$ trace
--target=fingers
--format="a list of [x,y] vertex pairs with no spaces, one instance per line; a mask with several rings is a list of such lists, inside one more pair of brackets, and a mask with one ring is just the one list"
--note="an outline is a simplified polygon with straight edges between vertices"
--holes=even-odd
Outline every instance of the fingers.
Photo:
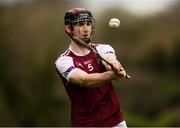
[[117,61],[113,61],[112,63],[114,67],[115,68],[119,71],[120,71],[122,67],[120,63],[120,62]]
[[126,72],[122,67],[121,69],[118,73],[121,79],[122,78],[126,77]]
[[111,63],[113,67],[112,67],[109,65],[108,64],[106,65],[105,66],[108,71],[114,71],[115,75],[114,73],[115,77],[114,76],[115,80],[120,79],[118,78],[123,78],[127,76],[127,74],[123,67],[122,66],[119,61],[115,60],[114,60],[109,63]]
[[118,76],[116,77],[122,78],[126,77],[127,73],[126,75],[126,72],[122,66],[119,61],[113,61],[112,64],[116,70],[117,71],[116,75]]
[[110,65],[106,64],[105,67],[108,71],[113,71],[113,70]]

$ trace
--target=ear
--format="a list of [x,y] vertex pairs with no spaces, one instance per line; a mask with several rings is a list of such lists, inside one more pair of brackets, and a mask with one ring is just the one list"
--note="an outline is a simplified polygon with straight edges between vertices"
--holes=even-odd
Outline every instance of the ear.
[[71,30],[71,29],[70,25],[65,25],[64,28],[66,32],[71,33],[72,33]]

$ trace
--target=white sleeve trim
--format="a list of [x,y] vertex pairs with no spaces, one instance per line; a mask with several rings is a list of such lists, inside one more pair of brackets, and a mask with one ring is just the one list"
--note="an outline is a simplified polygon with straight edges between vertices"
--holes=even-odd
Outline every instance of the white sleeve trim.
[[106,54],[114,54],[115,56],[115,51],[110,45],[104,44],[99,44],[96,48],[98,52],[101,56],[104,56]]

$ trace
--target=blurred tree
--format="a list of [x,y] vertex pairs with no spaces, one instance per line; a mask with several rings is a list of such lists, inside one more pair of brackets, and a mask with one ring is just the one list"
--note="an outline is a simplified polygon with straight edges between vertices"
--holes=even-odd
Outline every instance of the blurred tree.
[[[13,6],[0,6],[0,49],[1,53],[0,74],[0,126],[70,126],[70,107],[69,100],[53,66],[55,60],[67,45],[68,38],[65,36],[64,31],[59,25],[59,21],[63,22],[64,11],[76,5],[74,1],[72,5],[70,1],[59,1],[55,0],[51,1],[38,0],[25,4],[17,4]],[[179,35],[180,31],[179,5],[177,7],[153,17],[136,17],[128,13],[117,8],[104,11],[101,16],[97,15],[96,30],[95,38],[104,42],[110,42],[114,47],[120,60],[127,59],[126,63],[129,65],[128,70],[132,76],[132,81],[122,80],[116,82],[123,86],[117,86],[118,94],[121,95],[122,106],[129,126],[180,126],[179,119],[180,119],[179,102],[180,98],[179,85],[179,75],[170,75],[175,73],[179,74],[180,56],[180,50]],[[112,18],[112,13],[121,19],[121,27],[116,31],[107,27],[109,18]],[[169,58],[167,51],[175,44],[171,58]],[[171,74],[166,70],[173,69]],[[108,21],[103,25],[102,21]],[[176,39],[173,35],[178,35]]]
[[178,37],[175,41],[175,44],[172,57],[172,64],[173,62],[172,67],[174,68],[174,72],[176,72],[179,76],[180,72],[180,40]]

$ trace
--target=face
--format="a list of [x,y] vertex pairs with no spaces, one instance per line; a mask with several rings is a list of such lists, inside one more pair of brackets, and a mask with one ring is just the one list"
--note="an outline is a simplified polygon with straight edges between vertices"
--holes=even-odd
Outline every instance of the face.
[[92,29],[92,21],[80,21],[78,22],[73,24],[73,32],[72,30],[73,35],[78,37],[82,39],[90,38],[91,37]]

